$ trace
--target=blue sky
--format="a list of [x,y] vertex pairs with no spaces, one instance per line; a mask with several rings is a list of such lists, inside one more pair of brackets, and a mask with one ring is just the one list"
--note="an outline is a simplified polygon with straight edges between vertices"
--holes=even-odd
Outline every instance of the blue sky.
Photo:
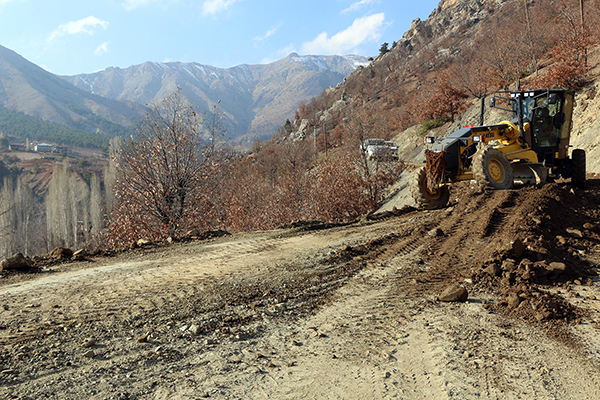
[[292,52],[317,55],[350,54],[375,56],[383,42],[391,43],[400,39],[415,18],[426,19],[438,4],[437,0],[307,0],[299,1],[277,0],[67,0],[0,0],[0,45],[15,51],[29,60],[56,74],[69,75],[92,72],[111,67],[125,68],[148,61],[163,62],[175,61],[194,62],[226,68],[242,64],[255,64],[266,63],[283,58]]

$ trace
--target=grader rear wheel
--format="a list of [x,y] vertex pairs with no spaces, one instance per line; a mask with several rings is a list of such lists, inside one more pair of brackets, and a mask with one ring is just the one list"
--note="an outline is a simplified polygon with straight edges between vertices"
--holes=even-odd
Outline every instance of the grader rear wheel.
[[571,156],[572,162],[572,177],[571,179],[572,183],[575,187],[583,189],[586,185],[586,155],[585,150],[579,149],[574,149]]
[[413,173],[410,184],[410,188],[412,196],[419,208],[426,209],[437,209],[446,206],[449,200],[449,189],[447,185],[443,185],[432,191],[427,186],[427,177],[425,167],[421,167]]
[[474,157],[472,169],[475,180],[482,188],[503,189],[509,189],[513,187],[513,171],[511,166],[505,155],[500,151],[492,147],[487,146],[478,150]]

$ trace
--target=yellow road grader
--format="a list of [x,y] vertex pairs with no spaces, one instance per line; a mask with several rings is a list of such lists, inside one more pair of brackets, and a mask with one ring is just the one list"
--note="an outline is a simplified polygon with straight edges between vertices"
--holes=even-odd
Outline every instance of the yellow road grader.
[[411,178],[410,191],[418,207],[426,209],[443,208],[449,201],[449,185],[456,182],[474,179],[482,188],[501,189],[513,188],[514,182],[543,185],[548,178],[570,178],[574,186],[584,188],[586,180],[586,167],[585,150],[573,149],[569,158],[569,145],[574,103],[574,92],[567,90],[539,89],[497,92],[490,100],[489,106],[512,112],[512,119],[495,125],[465,127],[441,139],[426,136],[424,140],[431,147],[425,150],[426,164],[414,172]]

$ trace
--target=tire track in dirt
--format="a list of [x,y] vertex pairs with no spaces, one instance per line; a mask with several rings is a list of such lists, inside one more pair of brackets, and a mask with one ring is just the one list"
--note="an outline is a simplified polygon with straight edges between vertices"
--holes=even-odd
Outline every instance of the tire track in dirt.
[[[338,229],[337,240],[324,243],[320,238],[333,232],[307,232],[277,231],[261,233],[244,237],[225,238],[204,244],[192,244],[180,246],[178,257],[173,258],[167,253],[163,254],[151,248],[139,261],[129,262],[78,270],[67,273],[49,273],[35,280],[9,286],[0,287],[0,300],[10,304],[10,311],[3,312],[3,318],[21,327],[17,336],[0,330],[0,344],[29,342],[41,333],[35,320],[36,315],[46,314],[50,309],[53,325],[73,326],[77,324],[88,324],[110,319],[136,320],[150,312],[157,313],[175,308],[180,304],[188,304],[189,300],[197,297],[217,278],[249,273],[264,266],[293,263],[295,259],[303,259],[303,254],[326,253],[334,246],[341,246],[345,243],[359,243],[363,240],[364,230],[388,233],[396,228],[383,223],[362,228],[344,227]],[[30,303],[42,304],[41,308],[23,308]],[[60,303],[58,310],[51,308]]]
[[[109,383],[102,385],[102,397],[117,397],[117,391],[125,387],[140,398],[164,399],[208,395],[213,399],[250,398],[379,398],[432,399],[598,398],[598,366],[562,343],[549,340],[535,327],[488,312],[482,306],[493,297],[493,293],[473,291],[467,304],[443,304],[435,301],[440,289],[448,283],[463,283],[477,265],[472,260],[486,260],[503,241],[516,237],[531,191],[466,193],[448,210],[417,213],[310,233],[287,230],[226,238],[202,244],[192,243],[168,250],[171,255],[150,254],[126,266],[107,266],[83,273],[65,273],[61,284],[0,287],[0,301],[10,306],[1,313],[11,324],[0,335],[8,346],[0,346],[0,363],[17,372],[0,377],[11,394],[42,398],[59,398],[48,393],[49,388],[69,397],[92,397],[101,379]],[[80,357],[82,339],[93,334],[110,353],[90,360]],[[65,362],[64,354],[76,361],[77,368],[61,365],[45,354],[57,351],[53,344],[61,343],[57,362]],[[35,361],[16,360],[22,345],[37,350]],[[137,343],[131,336],[147,332],[154,329],[148,343]],[[198,337],[181,328],[194,322],[203,328]]]

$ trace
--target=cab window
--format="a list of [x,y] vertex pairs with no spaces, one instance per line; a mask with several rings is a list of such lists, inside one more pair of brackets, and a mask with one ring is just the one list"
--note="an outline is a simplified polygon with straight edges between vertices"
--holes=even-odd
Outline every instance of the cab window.
[[562,113],[561,109],[562,103],[560,99],[554,104],[548,104],[546,96],[535,99],[535,108],[533,108],[533,113],[531,121],[532,131],[535,143],[539,147],[554,147],[558,145],[560,134],[560,128],[562,124]]

